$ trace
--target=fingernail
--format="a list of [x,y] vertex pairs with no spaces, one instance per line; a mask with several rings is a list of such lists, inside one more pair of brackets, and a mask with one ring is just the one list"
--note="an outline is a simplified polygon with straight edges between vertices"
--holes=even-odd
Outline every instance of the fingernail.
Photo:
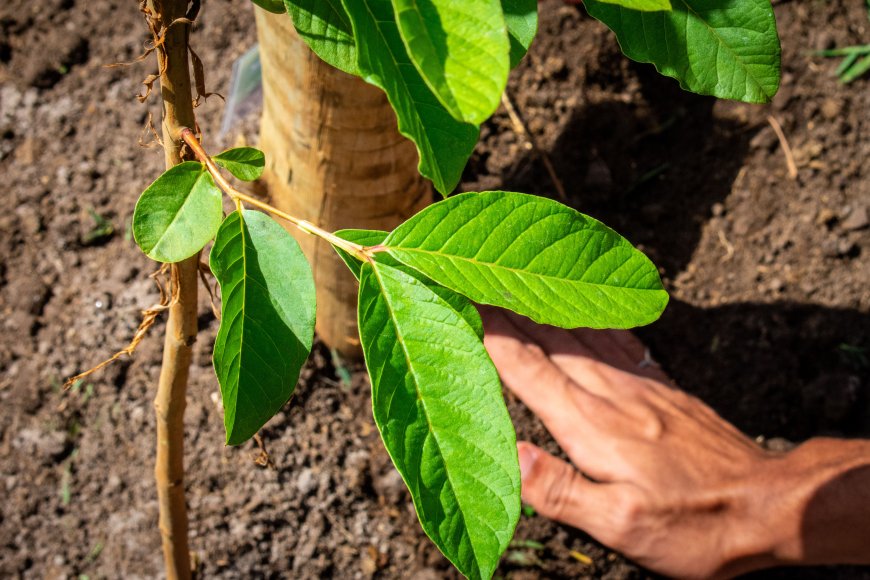
[[519,463],[522,481],[525,481],[530,476],[535,463],[538,458],[538,453],[536,449],[527,445],[523,445],[518,448]]

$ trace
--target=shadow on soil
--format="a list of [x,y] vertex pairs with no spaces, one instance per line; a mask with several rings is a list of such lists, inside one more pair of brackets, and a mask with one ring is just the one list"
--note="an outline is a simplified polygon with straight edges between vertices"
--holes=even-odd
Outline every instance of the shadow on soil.
[[[661,321],[639,332],[680,386],[702,397],[726,418],[750,434],[799,440],[818,434],[870,435],[870,317],[857,311],[794,303],[740,303],[705,309],[672,299]],[[649,67],[633,65],[641,84],[642,106],[616,100],[580,105],[560,133],[549,155],[576,208],[603,221],[636,244],[672,278],[685,269],[698,245],[704,224],[709,220],[715,204],[723,202],[731,191],[758,126],[714,113],[715,100],[685,93],[673,82],[658,75]],[[505,179],[504,189],[552,195],[552,181],[539,161],[528,157],[516,164],[516,171]]]
[[[637,66],[636,71],[641,82],[642,105],[615,100],[584,104],[577,108],[562,129],[549,153],[556,172],[571,197],[569,204],[609,225],[645,251],[653,261],[670,273],[677,273],[685,267],[699,241],[702,227],[709,217],[714,204],[723,201],[729,193],[749,150],[749,142],[759,127],[746,123],[714,116],[715,99],[684,93],[673,81],[661,77],[650,68]],[[516,163],[514,172],[505,177],[503,189],[549,195],[554,191],[551,179],[538,160],[528,157]]]
[[680,386],[705,400],[727,419],[752,436],[780,437],[797,441],[816,435],[865,436],[870,435],[870,329],[870,316],[854,310],[835,309],[814,305],[787,303],[760,304],[740,303],[705,309],[672,299],[662,319],[639,333]]

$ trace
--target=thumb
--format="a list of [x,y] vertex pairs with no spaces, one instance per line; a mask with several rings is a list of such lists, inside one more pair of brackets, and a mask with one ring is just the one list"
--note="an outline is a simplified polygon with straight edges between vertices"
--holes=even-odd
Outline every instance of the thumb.
[[594,536],[605,525],[608,500],[608,484],[597,484],[587,479],[572,465],[527,442],[519,442],[518,447],[519,461],[522,479],[522,499],[533,507],[541,515],[584,530]]

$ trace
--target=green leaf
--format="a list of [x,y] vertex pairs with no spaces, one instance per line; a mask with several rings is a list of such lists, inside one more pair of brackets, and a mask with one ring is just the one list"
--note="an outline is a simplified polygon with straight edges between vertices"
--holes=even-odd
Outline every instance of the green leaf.
[[398,269],[378,262],[362,266],[359,305],[360,336],[372,383],[373,413],[385,446],[410,491],[424,531],[462,574],[473,579],[490,577],[511,538],[520,513],[520,480],[514,431],[504,403],[498,375],[479,337],[449,305],[416,278]]
[[659,317],[668,300],[655,266],[626,240],[600,222],[554,201],[526,194],[493,191],[458,195],[427,207],[394,230],[383,243],[390,255],[439,283],[477,302],[504,307],[543,323],[564,327],[627,328],[650,323]]
[[399,34],[390,0],[344,0],[344,5],[352,23],[357,45],[359,73],[364,80],[383,89],[397,115],[399,131],[415,143],[420,157],[419,172],[431,180],[438,191],[446,196],[455,188],[480,133],[477,126],[455,120],[441,104],[412,64]]
[[604,23],[615,32],[622,50],[629,58],[641,62],[652,63],[661,74],[677,79],[683,88],[693,92],[749,102],[764,103],[771,100],[778,89],[780,80],[780,47],[773,11],[769,0],[673,0],[671,12],[643,12],[603,3],[598,0],[588,0],[583,3],[591,15]]
[[[416,278],[428,287],[458,312],[461,317],[470,325],[479,337],[483,339],[483,326],[481,318],[476,308],[467,298],[432,281],[421,273],[402,264],[385,253],[376,253],[377,261],[401,270]],[[382,243],[388,237],[388,232],[376,230],[347,229],[334,232],[335,234],[345,240],[366,246],[374,246]],[[343,250],[333,246],[336,251],[351,271],[356,279],[359,281],[362,262]]]
[[509,55],[510,47],[500,0],[392,0],[399,32],[410,59],[430,89],[456,120],[480,125],[496,110],[505,87],[510,67]]
[[840,81],[847,84],[852,82],[870,71],[870,55],[864,57],[852,66],[846,68],[840,75]]
[[254,4],[267,11],[277,14],[282,14],[286,12],[284,4],[282,0],[251,0]]
[[315,292],[312,272],[295,239],[271,218],[259,211],[232,212],[221,225],[210,256],[210,266],[221,287],[222,302],[221,323],[215,342],[213,360],[222,395],[228,445],[241,444],[254,435],[292,396],[301,368],[311,351],[315,319]]
[[669,0],[600,0],[600,2],[620,6],[627,9],[639,11],[670,11],[672,6]]
[[155,180],[141,195],[134,210],[132,229],[135,241],[146,255],[155,260],[168,263],[181,261],[197,253],[215,236],[223,216],[221,191],[217,188],[211,176],[200,162],[188,161],[172,167]]
[[357,56],[352,27],[347,13],[340,0],[284,0],[288,12],[291,16],[298,34],[314,53],[327,63],[349,74],[359,75],[357,64]]
[[250,147],[240,147],[224,151],[217,155],[212,157],[214,162],[228,170],[232,175],[241,180],[246,181],[253,181],[261,177],[265,166],[265,157],[263,152],[257,149]]
[[501,0],[502,7],[510,41],[510,65],[511,69],[515,68],[526,54],[537,32],[538,23],[537,6],[537,0]]

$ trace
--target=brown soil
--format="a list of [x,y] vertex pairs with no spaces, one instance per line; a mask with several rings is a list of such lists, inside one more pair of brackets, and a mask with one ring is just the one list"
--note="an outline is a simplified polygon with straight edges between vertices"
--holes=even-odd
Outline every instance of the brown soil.
[[[837,62],[811,57],[806,50],[868,42],[870,26],[863,1],[778,2],[776,10],[784,47],[783,86],[772,107],[721,102],[680,92],[673,82],[623,58],[609,32],[578,10],[553,0],[541,2],[542,28],[530,56],[511,77],[510,93],[579,209],[601,219],[641,246],[661,267],[673,300],[662,320],[640,333],[676,380],[753,436],[796,442],[818,434],[853,436],[870,434],[870,249],[869,80],[841,86],[831,74]],[[148,577],[162,574],[152,474],[154,421],[150,405],[159,365],[161,323],[131,360],[122,361],[70,394],[59,391],[63,379],[125,344],[138,324],[138,312],[158,299],[148,275],[155,267],[130,242],[129,222],[137,194],[161,169],[162,153],[136,145],[149,113],[160,115],[156,98],[141,106],[134,98],[152,65],[108,69],[101,65],[135,59],[147,37],[133,1],[7,0],[0,8],[0,167],[4,183],[0,229],[0,577]],[[368,407],[368,384],[357,367],[347,385],[325,347],[317,346],[293,401],[261,432],[275,467],[259,468],[254,445],[224,448],[219,397],[209,358],[217,324],[204,297],[187,413],[188,481],[192,544],[203,576],[240,577],[442,578],[456,575],[419,529],[410,502],[378,439]],[[642,578],[650,575],[580,533],[534,516],[523,516],[516,538],[540,542],[544,549],[511,548],[497,574],[510,578]],[[525,149],[501,112],[487,123],[462,189],[500,188],[547,194],[554,190],[541,163]],[[231,63],[255,41],[250,3],[244,0],[206,2],[194,39],[212,90],[226,91]],[[765,577],[870,578],[866,569],[838,568],[765,573]],[[789,180],[781,147],[766,119],[771,114],[782,123],[800,169],[797,180]],[[544,429],[520,404],[509,401],[520,436],[547,444]],[[222,103],[214,97],[198,111],[206,134],[216,134]],[[91,211],[111,221],[114,233],[99,232]],[[589,566],[571,557],[571,549],[593,558]]]

